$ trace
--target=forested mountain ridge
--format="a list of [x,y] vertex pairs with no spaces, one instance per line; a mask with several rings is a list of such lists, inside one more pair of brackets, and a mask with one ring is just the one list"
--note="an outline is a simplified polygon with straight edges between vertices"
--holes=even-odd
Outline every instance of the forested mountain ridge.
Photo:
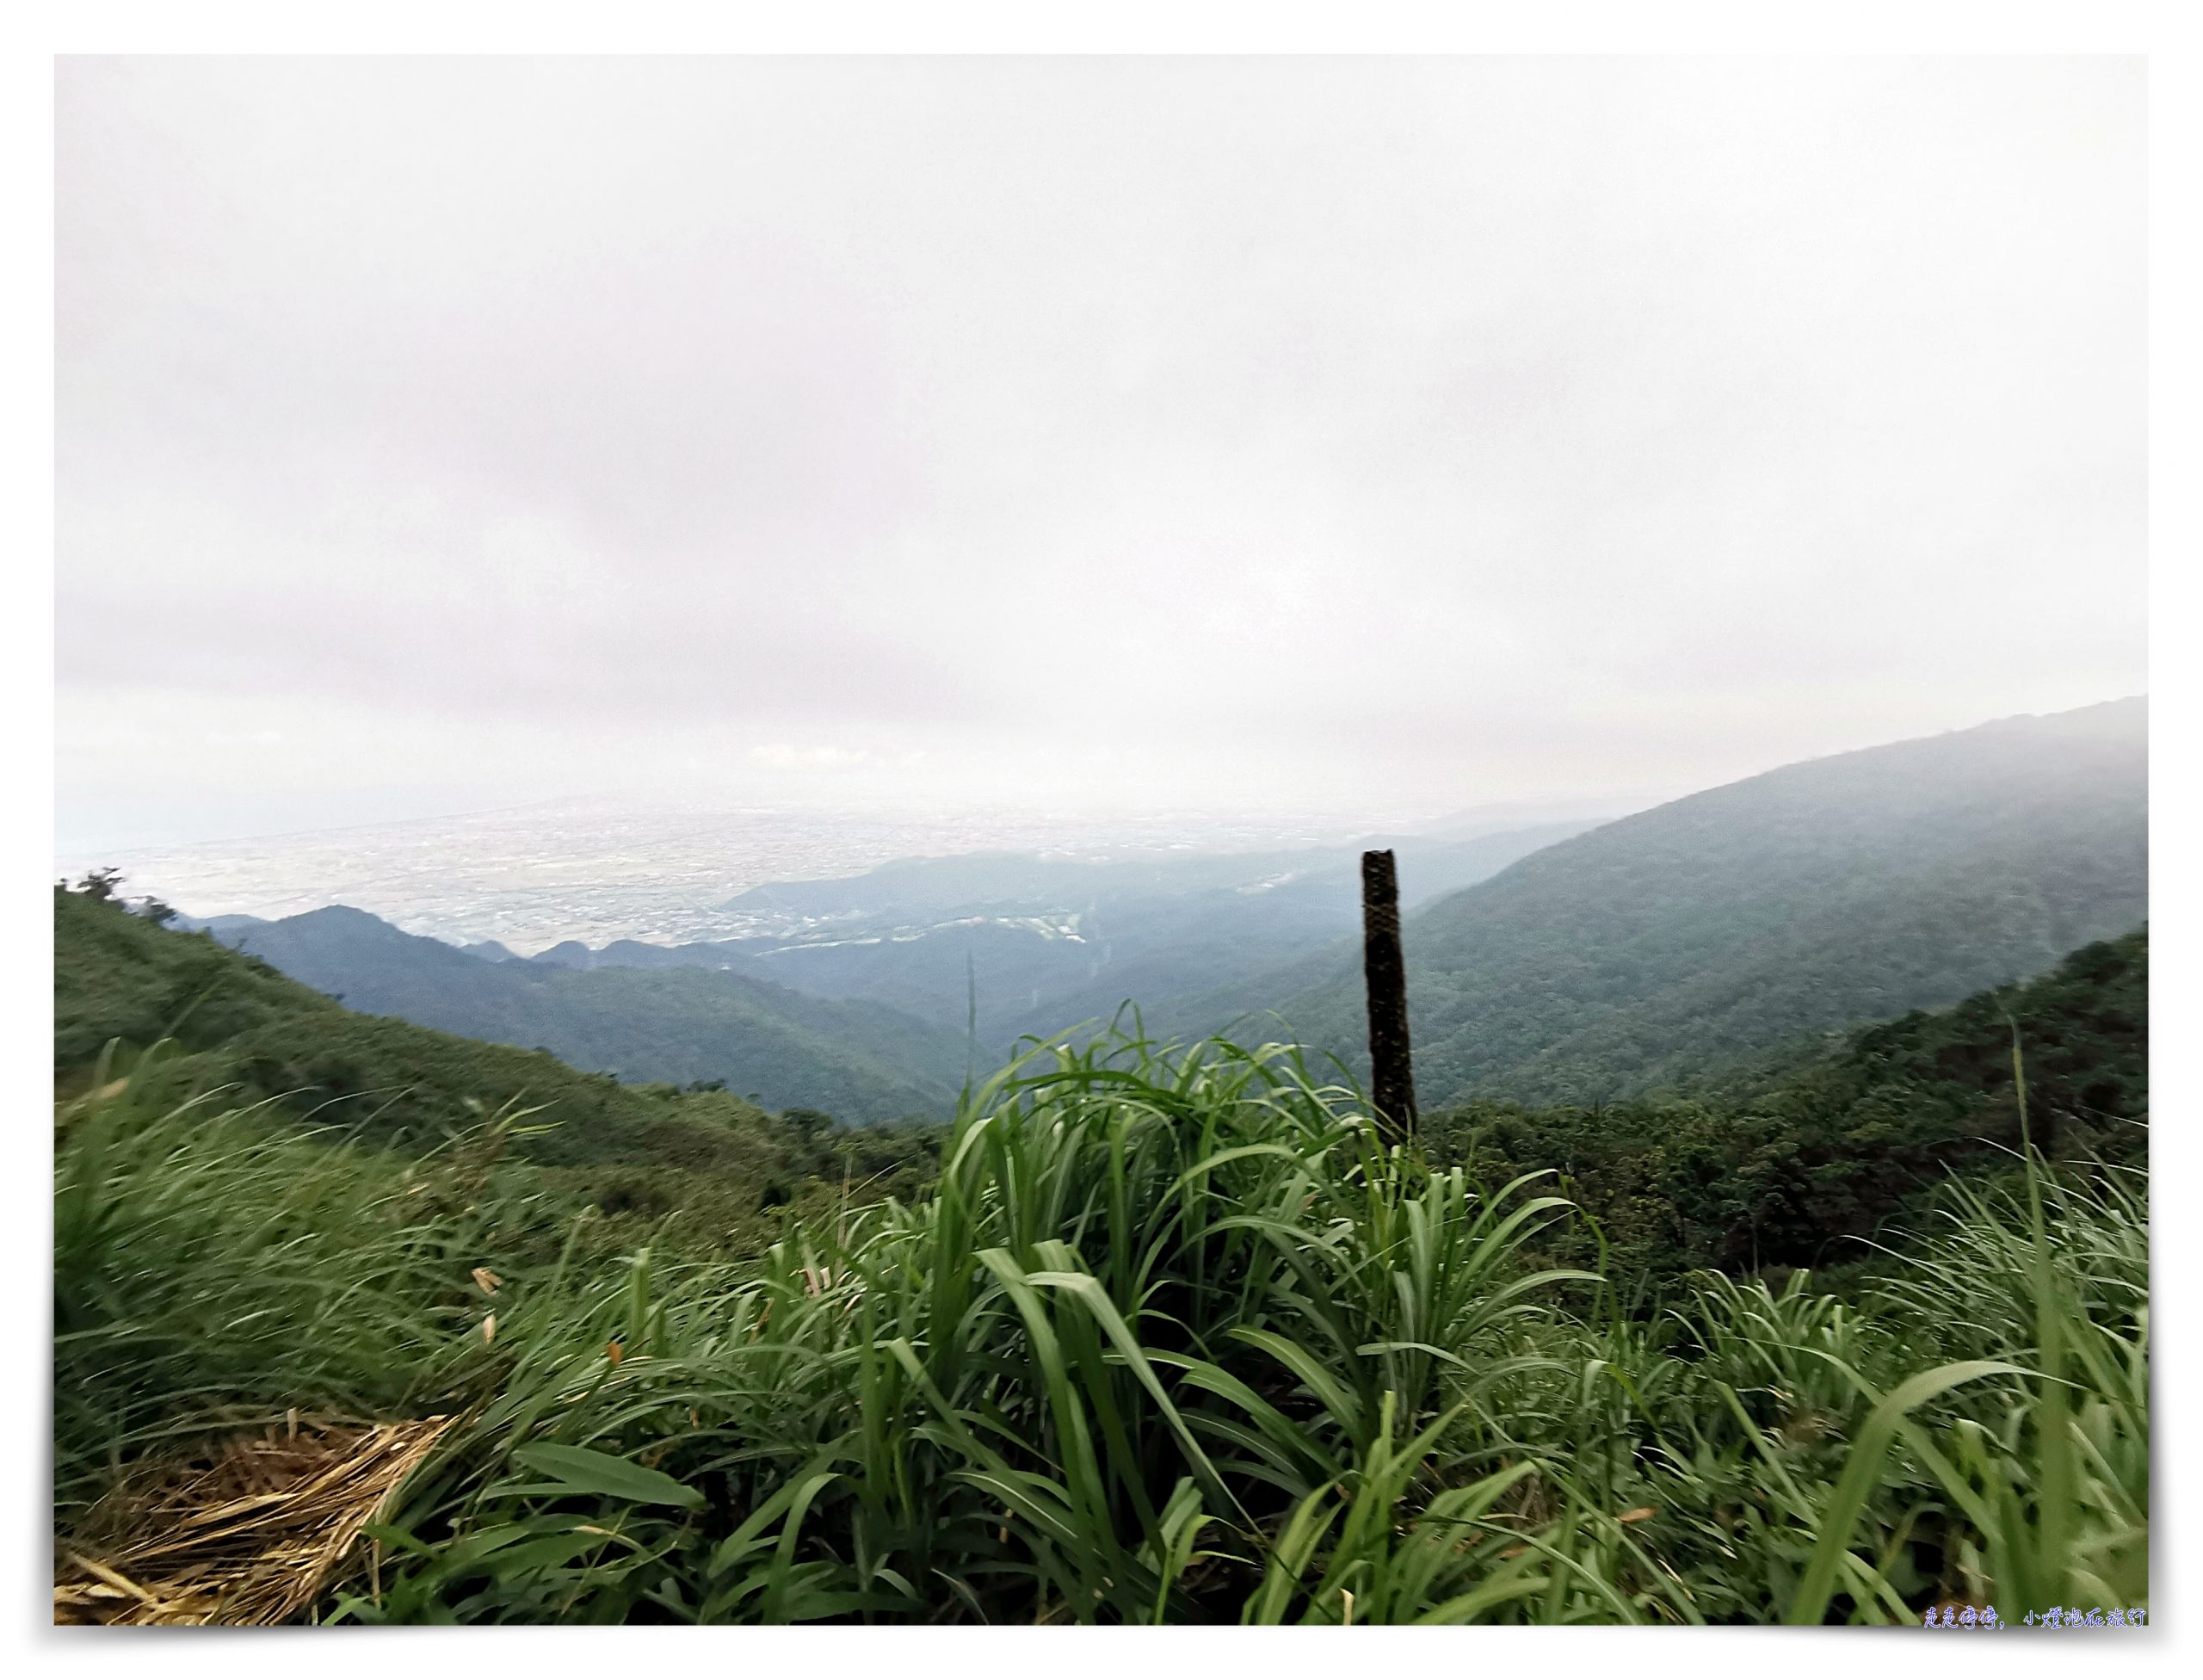
[[2083,948],[2033,980],[1975,994],[1947,1010],[1920,1010],[1770,1055],[1719,1085],[1608,1104],[1533,1106],[1483,1099],[1426,1115],[1422,1144],[1434,1158],[1468,1162],[1484,1180],[1501,1183],[1521,1171],[1558,1169],[1560,1188],[1595,1215],[1626,1267],[1652,1275],[1674,1275],[1700,1265],[1744,1271],[1774,1265],[1820,1267],[1861,1259],[1864,1240],[1922,1210],[1924,1199],[1951,1181],[2010,1171],[2023,1141],[2013,1057],[2017,1049],[2027,1083],[2027,1140],[2053,1160],[2093,1158],[2143,1165],[2148,1158],[2148,936],[2139,931]]
[[725,1091],[670,1104],[661,1094],[577,1071],[540,1052],[469,1041],[409,1022],[362,1014],[203,933],[164,929],[115,904],[59,890],[54,895],[56,1080],[65,1084],[87,1078],[110,1041],[137,1051],[164,1041],[205,1061],[208,1078],[239,1084],[247,1096],[274,1100],[290,1112],[385,1143],[432,1144],[470,1123],[470,1115],[513,1104],[533,1110],[528,1152],[553,1164],[659,1164],[709,1168],[742,1158],[733,1135],[764,1117],[752,1103]]
[[[2146,702],[2136,699],[1794,764],[1613,821],[1398,841],[1418,1084],[1427,1104],[1479,1094],[1555,1102],[1612,1100],[1666,1084],[1700,1082],[1798,1037],[1953,1002],[1984,986],[2041,973],[2076,946],[2130,930],[2146,917]],[[859,1119],[943,1111],[967,1069],[996,1065],[1024,1035],[1052,1036],[1136,1003],[1151,1034],[1290,1037],[1361,1067],[1364,1034],[1352,854],[1315,847],[1279,853],[1090,859],[1015,853],[905,861],[844,879],[762,886],[732,902],[774,933],[669,948],[623,940],[596,951],[571,940],[522,961],[491,942],[465,950],[408,935],[341,906],[275,923],[217,917],[214,933],[360,1006],[491,1041],[539,1047],[627,1078],[728,1079],[769,1105],[800,1104]]]
[[363,1147],[356,1171],[392,1184],[433,1155],[429,1177],[447,1188],[466,1183],[494,1164],[568,1214],[592,1206],[603,1221],[591,1240],[612,1244],[665,1238],[747,1251],[777,1234],[781,1205],[814,1206],[850,1180],[905,1194],[930,1177],[939,1133],[935,1127],[838,1127],[819,1112],[768,1113],[730,1090],[629,1084],[577,1069],[543,1052],[473,1041],[396,1018],[363,1014],[199,930],[166,929],[116,902],[64,890],[54,893],[56,1091],[65,1106],[105,1076],[145,1101],[186,1102],[211,1117],[248,1105],[256,1128],[275,1137],[296,1130]]
[[[2135,929],[2147,916],[2147,702],[2136,698],[1805,762],[1655,807],[1535,852],[1492,878],[1407,917],[1404,931],[1418,1085],[1427,1104],[1481,1094],[1540,1102],[1606,1100],[1714,1072],[1725,1063],[1812,1033],[1955,1002],[1979,990],[2046,971],[2076,947]],[[1275,1010],[1262,1035],[1293,1036],[1363,1067],[1361,979],[1350,945],[1205,999],[1206,1028],[1257,1007]]]
[[353,1008],[486,1041],[546,1049],[572,1065],[633,1081],[723,1082],[769,1109],[805,1107],[857,1122],[947,1114],[967,1070],[968,1047],[962,1039],[873,1003],[826,1001],[742,974],[694,969],[571,969],[553,964],[489,960],[429,937],[408,935],[363,911],[334,906],[230,931],[226,942]]

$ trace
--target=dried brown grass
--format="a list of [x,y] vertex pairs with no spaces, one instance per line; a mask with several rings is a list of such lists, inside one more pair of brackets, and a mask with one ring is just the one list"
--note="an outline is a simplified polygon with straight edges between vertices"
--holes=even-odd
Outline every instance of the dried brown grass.
[[364,1527],[379,1517],[405,1477],[424,1460],[454,1420],[443,1417],[401,1423],[367,1424],[294,1418],[267,1433],[229,1438],[132,1479],[89,1513],[81,1544],[59,1547],[53,1599],[56,1623],[267,1626],[292,1621],[308,1609],[344,1566]]

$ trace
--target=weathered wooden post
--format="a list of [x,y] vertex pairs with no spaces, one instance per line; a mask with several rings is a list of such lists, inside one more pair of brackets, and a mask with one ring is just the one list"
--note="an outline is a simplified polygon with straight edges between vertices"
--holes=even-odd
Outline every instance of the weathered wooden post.
[[1380,1133],[1388,1143],[1404,1143],[1411,1140],[1418,1119],[1412,1072],[1394,854],[1388,849],[1363,852],[1361,862],[1366,978],[1373,1102]]

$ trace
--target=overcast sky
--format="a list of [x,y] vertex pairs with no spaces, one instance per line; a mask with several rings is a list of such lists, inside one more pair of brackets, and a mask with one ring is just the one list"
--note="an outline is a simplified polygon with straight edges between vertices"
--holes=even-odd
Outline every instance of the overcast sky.
[[153,843],[586,794],[863,807],[922,802],[1433,812],[1497,800],[1689,790],[1803,757],[2144,689],[2144,79],[2140,60],[65,60],[59,83],[59,843]]

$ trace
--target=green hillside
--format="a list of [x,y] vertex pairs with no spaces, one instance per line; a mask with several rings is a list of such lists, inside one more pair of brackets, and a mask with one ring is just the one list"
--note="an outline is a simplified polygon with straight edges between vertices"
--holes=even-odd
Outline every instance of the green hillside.
[[[577,1249],[531,1180],[473,1173],[454,1186],[117,1078],[57,1112],[53,1376],[58,1610],[71,1619],[176,1620],[145,1609],[203,1593],[214,1555],[217,1621],[988,1624],[1919,1623],[1932,1606],[2026,1626],[2064,1605],[2138,1621],[2150,1599],[2149,1228],[2144,1174],[2040,1157],[2009,1188],[1955,1183],[1947,1210],[1884,1269],[1833,1292],[1808,1276],[1674,1275],[1583,1226],[1556,1187],[1614,1225],[1617,1201],[1574,1150],[1563,1175],[1511,1183],[1381,1144],[1352,1094],[1311,1081],[1286,1052],[1102,1045],[1036,1055],[986,1084],[959,1118],[937,1181],[916,1200],[792,1209],[784,1239],[755,1257]],[[429,1445],[386,1504],[367,1482],[376,1541],[301,1577],[296,1516],[221,1506],[223,1553],[178,1530],[210,1500],[154,1502],[221,1446],[323,1485],[378,1450],[355,1418]],[[1852,1040],[1821,1069],[1840,1108],[1891,1082],[1995,1105],[1987,1004]],[[2085,953],[2022,1013],[2056,1018],[2076,1101],[2127,1100],[2139,944]],[[1686,1191],[1700,1219],[1722,1165],[1702,1157],[1641,1188]],[[271,1610],[268,1582],[300,1588]]]
[[580,1072],[546,1053],[475,1041],[349,1008],[201,932],[170,931],[111,902],[60,890],[54,893],[56,1080],[65,1095],[85,1088],[109,1043],[119,1042],[126,1058],[165,1040],[183,1054],[168,1082],[219,1102],[265,1099],[277,1114],[410,1157],[479,1133],[485,1117],[509,1108],[528,1109],[511,1150],[549,1172],[548,1185],[616,1214],[698,1210],[722,1236],[737,1225],[747,1237],[763,1203],[787,1199],[809,1178],[838,1178],[851,1166],[860,1178],[923,1160],[924,1138],[913,1133],[834,1134],[821,1115],[772,1115],[732,1091],[623,1084],[606,1074]]
[[[1404,930],[1418,1086],[1426,1106],[1476,1094],[1535,1102],[1593,1102],[1702,1078],[1730,1062],[1817,1032],[1953,1003],[1978,990],[2045,971],[2079,945],[2131,931],[2147,916],[2146,702],[2132,699],[2049,717],[2028,717],[1786,767],[1619,820],[1534,853],[1490,879],[1408,917]],[[1287,1034],[1361,1065],[1364,1025],[1357,953],[1342,948],[1203,999],[1206,1026],[1254,1007],[1274,1009]]]
[[[56,892],[54,1436],[57,1619],[359,1622],[1866,1623],[1916,1625],[1937,1606],[2024,1623],[2074,1604],[2139,1618],[2149,1603],[2148,957],[2136,715],[2114,707],[1792,768],[1537,852],[1410,924],[1424,1066],[1511,1048],[1517,1083],[1571,1082],[1593,1101],[1429,1102],[1416,1139],[1388,1147],[1360,1100],[1287,1047],[1096,1041],[1040,1048],[966,1092],[947,1133],[768,1113],[731,1091],[639,1084],[351,1007],[392,997],[503,1035],[568,1033],[583,1053],[666,1056],[742,1044],[814,1078],[923,1078],[941,1036],[878,1006],[805,998],[733,973],[487,960],[347,910],[187,934],[90,892]],[[374,1535],[303,1576],[293,1511],[394,1439],[418,1452],[354,1508]],[[245,1520],[213,1465],[297,1466]],[[2053,942],[2107,920],[2119,936],[2061,950]]]
[[2012,1063],[2015,1029],[2027,1084],[2032,1142],[2052,1158],[2146,1163],[2148,1108],[2148,936],[2142,930],[2083,948],[2035,980],[1858,1029],[1826,1044],[1796,1046],[1704,1091],[1600,1105],[1533,1108],[1484,1099],[1426,1115],[1422,1144],[1434,1158],[1463,1160],[1490,1183],[1542,1168],[1559,1169],[1566,1192],[1601,1222],[1619,1260],[1630,1271],[1659,1278],[1702,1266],[1743,1270],[1857,1261],[1867,1251],[1857,1241],[1919,1215],[1923,1201],[1953,1177],[2000,1173],[2015,1160],[2022,1141]]
[[352,1007],[485,1041],[547,1049],[569,1064],[626,1079],[682,1083],[719,1080],[768,1107],[818,1109],[851,1121],[875,1121],[919,1115],[945,1119],[968,1068],[965,1038],[924,1024],[878,1003],[822,999],[747,975],[694,967],[573,969],[551,963],[488,960],[433,939],[409,935],[361,911],[337,905],[237,930],[238,946],[307,985],[341,998]]

